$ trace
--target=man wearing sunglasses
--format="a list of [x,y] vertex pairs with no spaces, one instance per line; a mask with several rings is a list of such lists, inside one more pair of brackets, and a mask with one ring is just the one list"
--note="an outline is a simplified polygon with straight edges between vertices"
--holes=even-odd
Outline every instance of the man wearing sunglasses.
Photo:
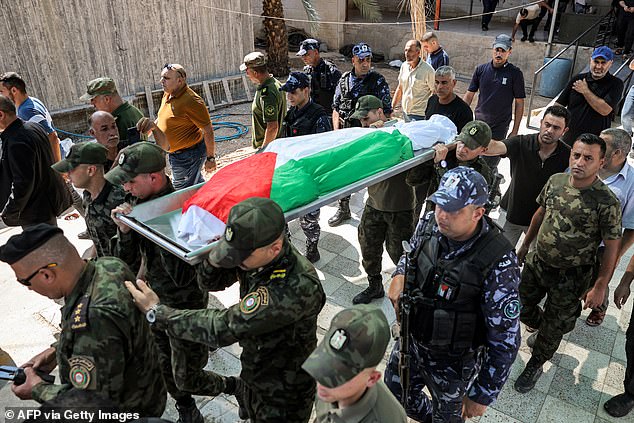
[[[41,295],[53,299],[64,299],[65,304],[61,311],[62,317],[60,339],[51,346],[22,365],[26,376],[26,383],[11,386],[14,394],[22,399],[33,399],[39,402],[50,401],[70,389],[96,391],[113,401],[122,411],[138,413],[142,416],[160,416],[165,409],[166,391],[159,367],[157,350],[149,326],[128,295],[122,282],[134,275],[120,259],[106,257],[85,262],[59,228],[46,224],[38,224],[24,230],[21,234],[13,236],[0,249],[0,260],[9,264],[15,273],[18,282]],[[48,374],[58,365],[61,384],[44,382],[39,375]]]
[[159,146],[169,152],[168,156],[172,170],[174,187],[176,191],[205,181],[200,171],[204,164],[205,171],[211,172],[216,168],[215,145],[213,129],[208,110],[202,98],[187,85],[185,68],[178,64],[165,64],[161,72],[161,83],[164,93],[156,121],[146,118],[140,119],[136,128],[143,134],[152,132]]

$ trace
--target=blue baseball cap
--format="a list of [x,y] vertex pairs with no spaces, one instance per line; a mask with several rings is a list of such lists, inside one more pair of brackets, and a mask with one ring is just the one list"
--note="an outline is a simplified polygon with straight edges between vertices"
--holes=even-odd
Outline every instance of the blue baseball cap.
[[319,50],[320,44],[318,40],[310,38],[303,40],[299,47],[299,49],[297,53],[296,52],[296,56],[304,56],[308,51],[313,50]]
[[431,201],[447,212],[455,212],[469,205],[484,206],[488,200],[488,186],[486,181],[482,175],[473,169],[465,166],[460,166],[446,172],[441,179],[438,190],[429,197],[429,201]]
[[280,86],[280,91],[292,92],[296,89],[301,88],[305,88],[310,86],[310,78],[306,73],[300,72],[295,71],[290,73],[288,78],[284,85]]
[[363,59],[367,57],[371,57],[372,55],[372,51],[369,45],[363,42],[357,44],[353,47],[352,52],[353,56],[356,56],[360,58],[358,59]]
[[614,54],[612,50],[608,47],[606,46],[602,46],[595,48],[595,49],[592,54],[591,58],[594,59],[599,58],[599,57],[603,58],[607,61],[612,61],[614,58]]

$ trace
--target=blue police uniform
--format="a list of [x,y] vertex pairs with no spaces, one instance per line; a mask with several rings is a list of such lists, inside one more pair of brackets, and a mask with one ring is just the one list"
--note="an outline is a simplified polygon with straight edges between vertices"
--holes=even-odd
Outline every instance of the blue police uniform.
[[[410,377],[406,410],[408,416],[418,421],[462,422],[462,401],[465,396],[480,404],[488,406],[496,399],[508,377],[520,344],[520,313],[519,290],[520,272],[516,255],[501,233],[488,217],[483,218],[475,235],[468,240],[459,242],[448,238],[439,231],[431,211],[421,219],[410,242],[412,250],[424,255],[430,244],[437,245],[433,269],[441,281],[433,284],[432,300],[426,303],[414,302],[409,326],[415,328],[410,335]],[[473,289],[475,285],[464,283],[470,278],[460,272],[457,287],[447,280],[448,269],[459,269],[468,259],[470,264],[483,254],[483,240],[490,240],[490,245],[500,246],[499,252],[481,274],[486,275],[470,298],[473,323],[467,332],[471,332],[466,339],[457,334],[469,317],[468,313],[461,313],[460,309],[469,309],[468,305],[446,311],[441,304],[451,304],[452,291],[458,301],[462,293]],[[385,383],[400,401],[401,383],[399,375],[400,347],[397,341],[390,356],[385,374]],[[477,175],[483,188],[480,203],[468,202],[461,207],[471,204],[483,204],[486,200],[486,182],[476,171],[462,167],[447,172],[441,183],[440,192],[452,175],[470,172]],[[424,291],[419,258],[414,289]],[[453,322],[453,328],[436,331],[436,325],[459,315]],[[405,275],[406,256],[402,256],[393,275]],[[425,307],[431,307],[431,324],[424,324],[420,317]],[[443,199],[434,194],[431,199],[444,210]],[[456,188],[459,196],[464,194],[464,182]],[[428,398],[422,390],[425,385],[430,390],[432,398]],[[437,311],[443,312],[442,320],[436,321]],[[446,343],[438,342],[438,337],[447,336]]]

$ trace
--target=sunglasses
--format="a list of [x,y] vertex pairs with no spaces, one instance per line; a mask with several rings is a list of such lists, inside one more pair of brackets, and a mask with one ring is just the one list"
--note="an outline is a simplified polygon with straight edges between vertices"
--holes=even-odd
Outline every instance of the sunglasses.
[[31,281],[40,271],[41,270],[49,268],[53,268],[57,266],[57,263],[50,263],[46,265],[41,267],[35,271],[29,276],[26,278],[17,278],[17,281],[24,286],[32,286]]
[[175,70],[181,77],[185,78],[184,70],[182,68],[178,67],[173,64],[168,63],[163,66],[163,69],[171,70]]

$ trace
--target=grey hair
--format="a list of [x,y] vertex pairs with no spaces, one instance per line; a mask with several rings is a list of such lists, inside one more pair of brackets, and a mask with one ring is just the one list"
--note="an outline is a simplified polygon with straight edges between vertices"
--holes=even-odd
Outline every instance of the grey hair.
[[613,150],[620,149],[626,156],[632,147],[632,140],[628,133],[624,130],[619,128],[609,128],[602,131],[601,134],[610,136],[612,141]]
[[436,76],[443,77],[449,76],[452,80],[456,80],[456,73],[454,69],[450,66],[445,65],[438,68],[435,73]]

